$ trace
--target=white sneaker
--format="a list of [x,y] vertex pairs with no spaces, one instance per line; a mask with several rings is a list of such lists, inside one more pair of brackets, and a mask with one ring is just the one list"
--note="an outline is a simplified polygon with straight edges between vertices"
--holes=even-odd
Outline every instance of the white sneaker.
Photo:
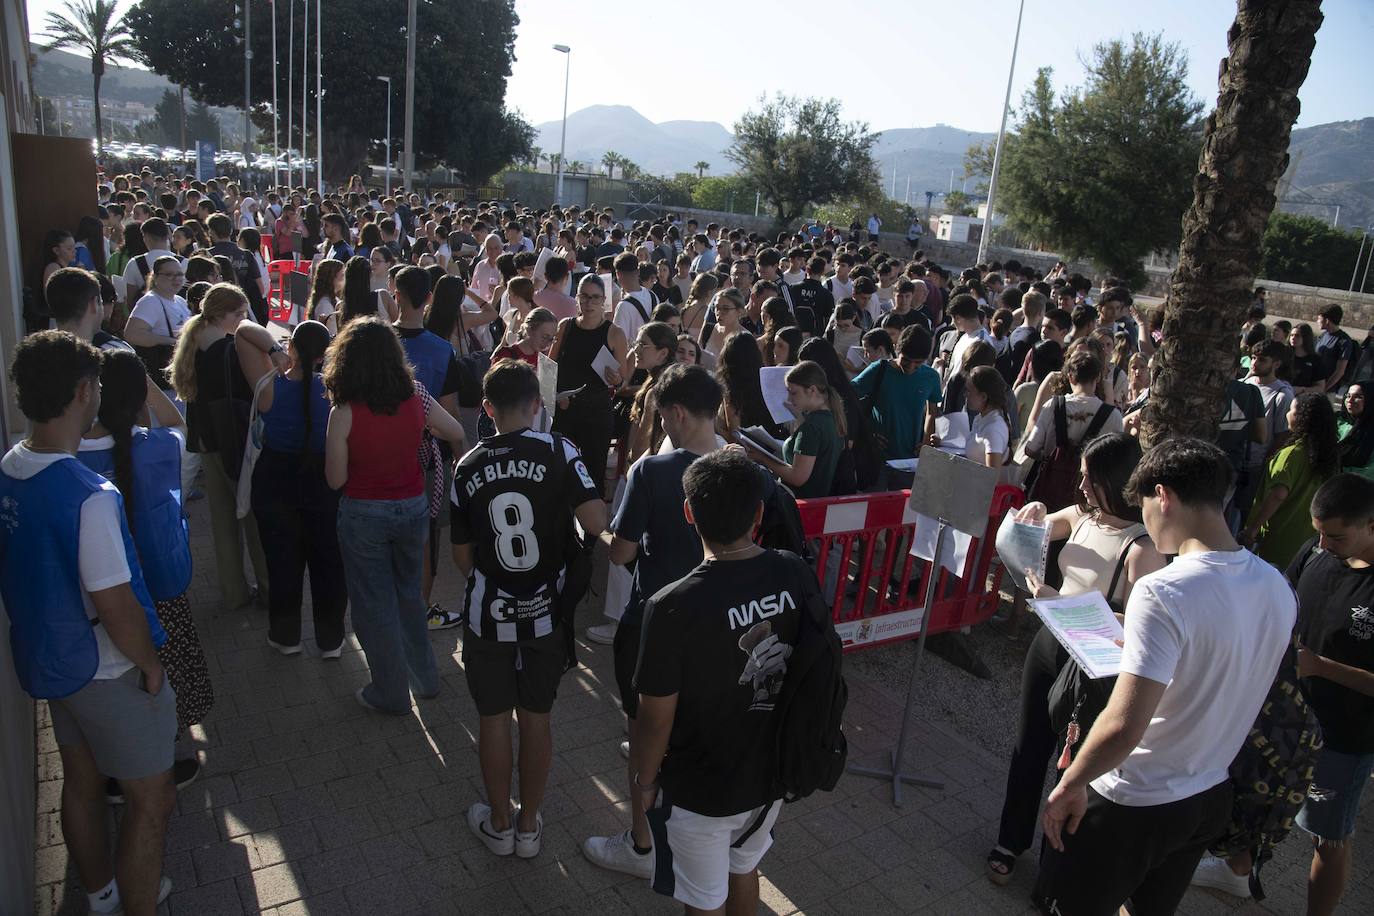
[[[515,829],[514,852],[518,858],[534,858],[539,854],[542,844],[542,813],[536,813],[536,830],[528,833]],[[518,823],[519,809],[517,809],[514,822]]]
[[509,856],[515,851],[515,831],[513,826],[503,831],[496,831],[490,823],[491,807],[484,803],[476,802],[467,810],[466,820],[470,829],[495,856]]
[[1200,862],[1191,880],[1191,885],[1215,889],[1240,898],[1249,898],[1251,894],[1248,876],[1236,875],[1223,859],[1207,854]]
[[300,654],[301,650],[301,645],[298,641],[295,645],[287,645],[278,643],[274,641],[269,637],[267,640],[269,646],[285,656],[292,656]]
[[[163,903],[171,893],[173,886],[171,879],[164,874],[160,880],[158,897],[156,903],[159,905]],[[122,916],[125,912],[122,902],[112,910],[107,912],[112,916]]]
[[630,756],[630,744],[628,740],[620,742],[619,749],[622,757],[628,760]]
[[628,874],[647,880],[653,878],[654,868],[654,857],[652,852],[641,854],[635,851],[631,832],[628,830],[623,833],[607,837],[591,837],[584,841],[582,848],[583,854],[590,862],[603,868]]
[[618,622],[611,622],[609,623],[588,627],[585,631],[586,638],[592,642],[604,645],[612,645],[618,626]]

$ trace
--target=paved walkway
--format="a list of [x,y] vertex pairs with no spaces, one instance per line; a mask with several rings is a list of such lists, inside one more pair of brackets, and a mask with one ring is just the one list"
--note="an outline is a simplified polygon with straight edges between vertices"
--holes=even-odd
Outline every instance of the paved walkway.
[[[162,913],[208,916],[263,913],[287,916],[490,913],[649,914],[681,911],[642,882],[589,865],[579,851],[583,837],[624,829],[627,807],[624,763],[616,748],[623,734],[607,647],[585,646],[585,668],[565,677],[554,714],[555,760],[545,811],[544,851],[535,860],[495,859],[467,832],[462,813],[481,791],[475,747],[476,717],[457,658],[457,629],[432,634],[445,690],[401,719],[362,711],[351,694],[367,680],[364,659],[350,633],[342,660],[323,661],[311,641],[302,656],[285,659],[267,647],[265,611],[224,612],[214,580],[204,501],[191,510],[197,571],[190,594],[216,689],[216,708],[194,734],[205,764],[200,780],[180,793],[167,838],[165,869],[176,887]],[[1024,860],[1010,888],[996,888],[984,878],[983,864],[999,815],[1005,762],[960,736],[957,722],[920,720],[910,746],[916,769],[946,781],[945,791],[909,788],[903,808],[893,808],[887,784],[848,776],[837,789],[786,808],[763,868],[763,912],[1026,914],[1033,868]],[[72,876],[57,814],[61,769],[44,707],[40,706],[36,913],[84,914],[85,898]],[[892,745],[901,713],[900,696],[855,672],[846,719],[852,760],[877,764]],[[1199,891],[1190,892],[1182,913],[1301,913],[1306,852],[1293,837],[1268,875],[1269,899],[1263,907]],[[1374,857],[1359,849],[1346,913],[1374,912]],[[975,679],[937,658],[929,657],[922,679]],[[451,566],[442,573],[436,594],[450,604],[458,599],[459,578]],[[891,654],[900,669],[909,644],[870,652]],[[1004,703],[986,714],[1006,714]]]

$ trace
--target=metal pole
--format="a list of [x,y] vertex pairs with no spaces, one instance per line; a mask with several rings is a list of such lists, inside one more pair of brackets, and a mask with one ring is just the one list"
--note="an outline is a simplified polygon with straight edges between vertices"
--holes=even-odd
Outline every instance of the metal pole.
[[273,171],[272,186],[278,186],[280,179],[280,157],[278,124],[279,118],[278,83],[278,70],[277,25],[275,9],[275,3],[271,3],[272,31],[272,82],[273,90],[272,99],[273,121]]
[[385,83],[387,96],[387,118],[385,147],[386,153],[385,196],[391,196],[391,81],[390,76],[378,76],[377,79]]
[[317,98],[316,115],[317,149],[317,188],[322,197],[325,191],[323,172],[323,142],[322,119],[323,97],[324,93],[322,89],[322,6],[323,0],[317,0],[316,9],[316,94]]
[[[309,21],[309,0],[302,0],[303,6],[303,44],[302,67],[302,101],[301,146],[302,163],[301,188],[308,188],[308,170],[309,166],[308,153],[308,82],[309,43],[310,31],[308,27]],[[317,4],[323,0],[316,0]]]
[[566,132],[570,71],[570,47],[565,45],[553,45],[554,49],[565,54],[565,92],[558,164],[555,193],[555,204],[561,206],[563,202],[566,143]]
[[754,211],[754,216],[758,217],[759,213],[761,197],[761,192],[756,190],[756,201]]
[[243,7],[245,78],[245,100],[243,152],[245,160],[244,173],[246,186],[251,185],[251,103],[251,67],[253,56],[251,45],[251,2],[244,0]]
[[986,262],[986,255],[991,233],[997,179],[999,174],[1001,157],[1003,149],[1017,54],[1025,0],[1020,0],[1017,24],[1008,76],[1004,105],[989,183],[987,203],[976,261],[980,263]]
[[1374,264],[1374,244],[1371,244],[1370,257],[1366,259],[1366,265],[1365,272],[1360,285],[1360,294],[1364,294],[1365,287],[1367,283],[1370,271],[1371,264]]
[[288,189],[292,186],[293,168],[289,153],[290,146],[293,134],[294,66],[294,8],[296,0],[289,0],[289,7],[288,73],[287,110],[288,117],[286,130],[287,152],[287,161],[286,182]]
[[911,177],[908,174],[906,182],[906,187],[904,203],[908,206],[910,206]]
[[1350,284],[1348,291],[1353,293],[1356,278],[1359,274],[1359,265],[1364,253],[1365,242],[1369,235],[1369,230],[1367,227],[1363,232]]
[[1335,207],[1335,213],[1333,219],[1332,228],[1337,228],[1338,226],[1341,206],[1338,203]]
[[409,0],[408,6],[407,23],[406,89],[404,123],[403,180],[404,188],[407,192],[413,190],[414,180],[414,125],[415,83],[417,36],[417,0]]

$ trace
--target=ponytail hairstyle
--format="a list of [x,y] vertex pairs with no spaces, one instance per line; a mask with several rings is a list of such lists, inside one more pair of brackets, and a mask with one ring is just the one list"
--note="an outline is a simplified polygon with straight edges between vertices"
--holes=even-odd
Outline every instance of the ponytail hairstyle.
[[134,504],[134,470],[132,456],[132,431],[146,402],[147,373],[140,358],[132,350],[112,349],[104,353],[100,368],[101,402],[97,416],[99,422],[113,438],[114,483],[122,494],[125,513],[132,531]]
[[805,388],[814,387],[827,398],[827,409],[831,412],[840,440],[846,439],[848,434],[845,413],[844,402],[839,392],[830,386],[828,376],[824,368],[816,362],[808,360],[799,363],[791,368],[785,376],[785,382]]
[[196,339],[200,330],[207,325],[216,324],[224,318],[248,306],[248,300],[240,288],[232,283],[221,282],[212,286],[201,301],[199,313],[192,316],[183,326],[178,338],[170,369],[170,376],[173,387],[179,397],[188,403],[196,399],[198,388],[195,369],[195,359],[198,348]]
[[291,345],[303,374],[302,385],[302,412],[304,428],[300,457],[307,460],[310,455],[309,449],[312,436],[312,414],[313,382],[331,340],[327,326],[315,320],[307,320],[297,325],[291,337]]
[[332,259],[326,259],[321,261],[316,271],[306,311],[306,320],[315,320],[318,303],[325,298],[336,299],[336,293],[338,276],[343,270],[344,266],[342,262]]

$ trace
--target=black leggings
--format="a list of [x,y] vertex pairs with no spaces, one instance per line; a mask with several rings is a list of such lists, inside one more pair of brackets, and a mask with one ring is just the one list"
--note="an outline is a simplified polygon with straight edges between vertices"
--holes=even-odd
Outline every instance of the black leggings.
[[1032,641],[1023,664],[1017,736],[1009,767],[997,845],[1018,855],[1029,848],[1035,836],[1037,818],[1044,791],[1046,770],[1054,753],[1059,737],[1051,727],[1048,705],[1049,692],[1069,655],[1046,627],[1042,627]]

